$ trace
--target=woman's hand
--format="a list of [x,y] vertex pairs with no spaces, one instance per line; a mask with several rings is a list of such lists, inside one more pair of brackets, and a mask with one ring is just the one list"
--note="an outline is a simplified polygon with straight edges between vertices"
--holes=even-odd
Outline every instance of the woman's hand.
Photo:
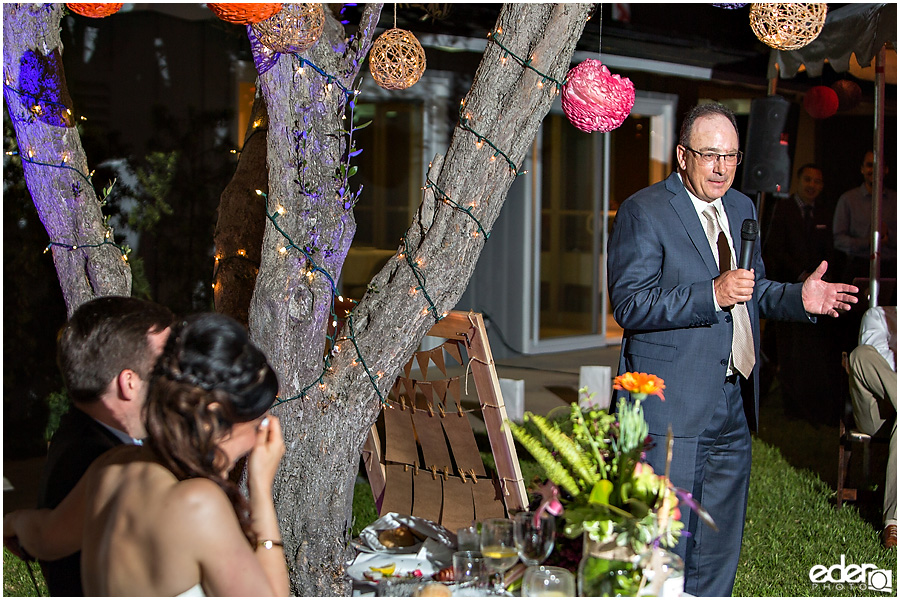
[[270,491],[272,483],[281,460],[285,452],[283,437],[279,419],[271,415],[267,415],[258,428],[254,447],[249,456],[248,463],[249,484],[252,491]]

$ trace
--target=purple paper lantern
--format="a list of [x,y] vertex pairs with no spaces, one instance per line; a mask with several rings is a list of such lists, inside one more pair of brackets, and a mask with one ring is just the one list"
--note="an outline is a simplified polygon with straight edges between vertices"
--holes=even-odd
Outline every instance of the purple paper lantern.
[[609,132],[619,127],[629,115],[635,100],[635,91],[633,83],[627,78],[612,74],[599,60],[587,59],[569,71],[562,89],[562,104],[563,110],[570,122],[579,130],[590,133],[594,131]]

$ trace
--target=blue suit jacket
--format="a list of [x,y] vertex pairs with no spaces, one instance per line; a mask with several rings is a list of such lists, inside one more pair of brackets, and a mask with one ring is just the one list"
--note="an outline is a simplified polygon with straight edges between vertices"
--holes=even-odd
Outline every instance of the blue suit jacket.
[[[697,213],[679,177],[674,172],[668,178],[629,197],[618,210],[608,250],[609,291],[616,321],[625,329],[618,371],[647,372],[661,377],[665,383],[665,402],[653,397],[644,402],[645,415],[653,435],[665,435],[670,424],[677,437],[698,436],[710,422],[715,406],[716,393],[722,389],[730,354],[733,324],[730,312],[716,310],[711,282],[720,272]],[[752,262],[756,278],[754,297],[748,307],[759,366],[759,317],[792,320],[808,320],[801,298],[801,284],[784,284],[767,280],[757,242]],[[746,195],[730,189],[722,199],[736,251],[741,249],[740,231],[744,219],[756,219],[755,206]],[[758,368],[754,368],[752,376],[742,389],[749,424],[754,430],[758,422]]]

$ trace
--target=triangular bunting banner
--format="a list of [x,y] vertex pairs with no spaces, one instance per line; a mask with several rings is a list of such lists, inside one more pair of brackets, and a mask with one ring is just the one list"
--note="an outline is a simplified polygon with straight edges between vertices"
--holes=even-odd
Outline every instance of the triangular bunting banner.
[[436,380],[432,382],[432,384],[435,392],[438,397],[439,401],[446,406],[446,399],[448,384],[449,384],[448,380]]
[[404,377],[409,378],[411,370],[413,363],[413,358],[411,357],[404,367]]
[[443,344],[444,348],[450,356],[456,360],[458,364],[462,365],[462,361],[461,352],[459,346],[459,342],[455,340],[449,340]]
[[458,375],[449,380],[449,391],[458,405],[461,401],[460,388],[460,383]]
[[443,345],[435,348],[431,351],[431,359],[440,370],[446,378],[447,374],[446,367],[444,357]]
[[412,406],[415,404],[416,395],[415,380],[403,378],[403,386],[406,391],[408,404]]
[[427,373],[430,357],[430,352],[416,352],[415,355],[421,371],[423,379],[427,378]]
[[434,405],[434,399],[433,395],[432,382],[423,381],[419,381],[415,383],[425,398],[425,407]]

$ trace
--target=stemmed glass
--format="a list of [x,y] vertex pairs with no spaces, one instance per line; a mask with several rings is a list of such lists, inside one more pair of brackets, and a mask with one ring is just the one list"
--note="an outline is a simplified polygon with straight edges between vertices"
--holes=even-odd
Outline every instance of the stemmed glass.
[[536,519],[534,512],[527,511],[516,514],[514,518],[514,539],[519,558],[527,566],[538,566],[548,557],[554,547],[555,531],[555,518],[551,515],[545,513]]
[[514,531],[514,522],[509,519],[488,519],[482,523],[481,540],[481,552],[485,560],[485,565],[494,580],[493,595],[506,596],[510,595],[503,586],[503,573],[518,562],[518,554],[515,546]]

